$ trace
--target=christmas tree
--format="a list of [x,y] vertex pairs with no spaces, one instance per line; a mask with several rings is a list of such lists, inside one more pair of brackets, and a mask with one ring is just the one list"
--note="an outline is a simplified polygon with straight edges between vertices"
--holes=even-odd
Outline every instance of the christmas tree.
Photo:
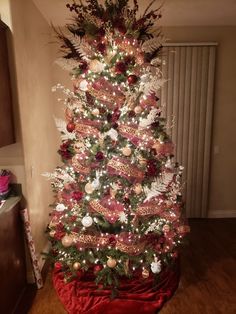
[[161,16],[158,10],[151,9],[152,1],[141,17],[138,18],[138,5],[136,0],[131,8],[127,0],[115,1],[107,0],[103,6],[94,0],[66,5],[74,15],[72,23],[68,25],[66,33],[57,30],[56,34],[61,44],[62,58],[57,61],[72,74],[73,90],[69,90],[58,84],[55,89],[61,89],[65,94],[65,121],[55,119],[62,136],[62,144],[59,150],[63,164],[50,174],[46,174],[52,181],[52,186],[56,195],[48,231],[52,246],[51,255],[57,268],[64,272],[65,282],[76,277],[80,274],[94,274],[95,281],[105,286],[118,287],[120,278],[137,276],[141,278],[154,277],[176,260],[178,254],[177,250],[189,228],[182,217],[181,185],[180,181],[182,168],[173,162],[173,144],[166,131],[166,127],[157,95],[158,91],[164,82],[160,69],[161,61],[161,51],[163,38],[155,23]]

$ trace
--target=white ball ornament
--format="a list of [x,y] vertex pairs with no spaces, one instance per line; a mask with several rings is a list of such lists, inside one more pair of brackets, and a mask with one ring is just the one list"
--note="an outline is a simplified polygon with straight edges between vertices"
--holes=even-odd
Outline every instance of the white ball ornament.
[[85,192],[88,194],[92,194],[94,192],[94,188],[92,184],[90,182],[86,184],[85,187]]
[[61,240],[63,246],[66,247],[70,247],[73,243],[73,238],[69,235],[65,235]]
[[79,84],[79,86],[80,90],[85,91],[89,90],[88,89],[88,82],[86,80],[82,80]]
[[161,272],[161,261],[157,261],[157,257],[156,259],[155,257],[154,262],[151,263],[151,269],[153,273],[157,274]]
[[88,216],[84,216],[86,217],[83,217],[82,221],[82,225],[87,228],[91,226],[93,224],[93,220],[92,217]]
[[123,155],[128,157],[129,156],[131,155],[132,151],[130,147],[126,146],[127,147],[122,148],[122,153]]

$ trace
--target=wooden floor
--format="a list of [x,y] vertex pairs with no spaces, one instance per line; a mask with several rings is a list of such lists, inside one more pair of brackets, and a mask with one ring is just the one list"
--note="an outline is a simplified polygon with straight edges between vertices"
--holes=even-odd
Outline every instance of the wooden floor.
[[[191,232],[188,246],[183,250],[181,260],[182,274],[179,288],[174,296],[164,306],[160,313],[161,314],[236,314],[236,219],[193,219],[190,220]],[[38,291],[29,314],[62,314],[66,313],[57,296],[53,288],[51,281],[50,273],[48,274],[44,288]]]

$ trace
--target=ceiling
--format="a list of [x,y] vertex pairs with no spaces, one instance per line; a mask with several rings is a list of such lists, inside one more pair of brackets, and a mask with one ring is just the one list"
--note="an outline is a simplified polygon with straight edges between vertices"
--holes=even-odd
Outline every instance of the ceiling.
[[[198,26],[231,25],[236,25],[236,0],[158,0],[154,8],[163,3],[162,11],[163,17],[161,21],[161,25],[166,26]],[[70,21],[70,12],[66,7],[66,3],[73,2],[68,0],[33,0],[33,1],[44,16],[49,22],[56,26],[60,26],[64,25]],[[140,12],[142,12],[149,2],[149,0],[139,0]]]

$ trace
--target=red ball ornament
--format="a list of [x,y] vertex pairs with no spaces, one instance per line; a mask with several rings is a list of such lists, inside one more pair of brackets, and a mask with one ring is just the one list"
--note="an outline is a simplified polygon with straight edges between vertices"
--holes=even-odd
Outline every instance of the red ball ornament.
[[98,265],[94,266],[94,274],[96,274],[102,270],[103,268],[103,266],[101,265]]
[[138,81],[138,77],[135,75],[129,75],[127,79],[129,85],[133,85],[134,84]]
[[104,154],[100,151],[96,153],[95,157],[97,161],[102,161],[104,158]]
[[75,124],[73,122],[69,122],[67,125],[67,127],[66,127],[68,132],[73,132],[75,128]]
[[118,74],[124,74],[126,72],[127,68],[127,67],[126,63],[122,61],[118,61],[115,65],[115,72]]
[[59,262],[55,262],[54,267],[54,269],[59,271],[60,270],[62,269],[62,264]]

